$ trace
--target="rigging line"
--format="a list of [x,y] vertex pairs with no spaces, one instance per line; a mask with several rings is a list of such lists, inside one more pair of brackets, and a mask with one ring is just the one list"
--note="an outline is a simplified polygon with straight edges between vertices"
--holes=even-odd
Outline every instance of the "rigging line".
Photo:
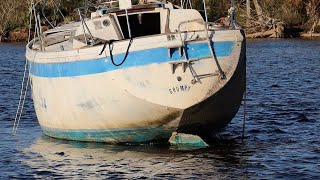
[[39,25],[38,23],[39,36],[41,48],[41,51],[45,51],[44,43],[43,38],[41,23],[40,15],[38,12],[37,16],[38,20]]
[[[24,96],[23,100],[22,97],[24,89],[28,89],[27,88],[28,86],[28,81],[26,87],[26,88],[24,88],[25,81],[25,77],[27,72],[28,62],[26,58],[25,57],[24,73],[21,85],[21,88],[19,101],[16,113],[13,127],[12,131],[14,135],[15,135],[20,121],[23,109],[25,99],[26,95],[26,90],[25,90]],[[28,39],[28,43],[30,42],[31,34],[31,27],[32,23],[33,9],[34,8],[30,7],[30,13],[29,24]],[[28,80],[29,82],[29,74],[28,76]],[[34,5],[32,1],[32,6]],[[21,103],[22,100],[22,105]]]
[[78,12],[82,26],[82,27],[84,38],[86,45],[88,44],[88,40],[87,39],[85,30],[83,20],[82,15],[79,8],[78,10],[77,8]]
[[208,19],[206,5],[206,0],[203,0],[203,4],[205,16],[206,23],[208,23]]
[[[16,122],[20,121],[21,116],[21,112],[23,112],[20,110],[24,108],[21,105],[23,92],[25,88],[24,87],[25,82],[25,78],[27,70],[27,60],[26,60],[24,68],[24,75],[22,80],[21,87],[20,96],[18,105],[15,118],[13,128],[13,133],[15,136],[17,125],[18,127],[18,123]],[[23,102],[22,104],[24,104]]]
[[184,7],[184,0],[181,0],[180,3],[181,8],[183,9]]
[[80,8],[77,9],[79,16],[80,20],[82,25],[83,33],[86,44],[88,44],[88,40],[86,36],[86,30],[87,30],[91,39],[91,41],[89,38],[89,42],[91,46],[95,44],[95,41],[93,36],[89,28],[86,23],[84,18],[81,13]]
[[99,9],[99,7],[104,7],[105,5],[105,3],[92,3],[91,1],[87,1],[87,3],[89,7],[93,7],[97,9]]
[[183,8],[188,9],[188,5],[191,10],[192,8],[192,4],[191,0],[181,0],[180,3],[182,9],[185,9]]
[[84,8],[84,16],[87,17],[88,8],[88,4],[87,0],[83,0]]
[[[92,43],[91,41],[90,44],[90,45],[94,45],[95,43],[94,38],[88,26],[87,25],[87,24],[83,18],[82,19],[83,23],[87,30],[91,38]],[[81,14],[81,16],[82,16],[82,15]]]
[[19,118],[18,118],[16,126],[14,131],[13,132],[14,136],[15,135],[17,130],[20,123],[21,118],[24,107],[25,102],[28,88],[30,80],[30,71],[28,68],[28,76],[25,89],[24,94],[24,96],[22,102],[20,113]]
[[194,9],[192,8],[192,4],[191,0],[187,1],[189,2],[190,9]]
[[42,10],[41,11],[43,16],[52,28],[54,28],[53,24],[49,21],[45,14],[45,11],[44,11],[47,4],[47,0],[43,0],[44,4],[43,3]]
[[33,7],[35,22],[35,34],[34,39],[36,36],[37,34],[41,43],[40,37],[39,22],[38,21],[39,19],[37,17],[37,13],[35,7],[36,6]]
[[61,5],[58,6],[54,0],[52,0],[53,3],[63,18],[65,21],[65,17],[61,11],[59,7]]
[[30,10],[29,26],[28,35],[28,44],[30,42],[31,36],[31,32],[32,18],[32,13],[33,11],[31,6],[29,10]]
[[[33,9],[35,21],[35,30],[33,38],[33,39],[35,43],[36,34],[37,36],[38,31],[37,26],[38,28],[37,23],[38,25],[37,20],[35,13],[36,14],[35,6],[33,4]],[[30,26],[31,28],[31,25]]]

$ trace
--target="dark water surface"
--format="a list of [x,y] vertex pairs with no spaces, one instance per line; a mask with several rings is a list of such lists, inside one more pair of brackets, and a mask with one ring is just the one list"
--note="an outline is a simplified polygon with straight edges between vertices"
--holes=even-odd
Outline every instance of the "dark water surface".
[[320,39],[293,39],[265,40],[252,40],[248,42],[248,88],[246,140],[242,145],[241,140],[234,140],[234,137],[241,135],[242,114],[242,108],[236,117],[220,135],[221,139],[214,143],[209,148],[190,151],[181,151],[165,146],[126,146],[76,142],[53,139],[43,135],[36,119],[30,94],[27,99],[23,116],[16,136],[12,136],[11,132],[19,97],[24,61],[24,44],[0,44],[0,175],[0,179],[33,178],[39,179],[64,178],[82,179],[87,178],[141,178],[164,179],[172,178],[207,179],[320,179]]

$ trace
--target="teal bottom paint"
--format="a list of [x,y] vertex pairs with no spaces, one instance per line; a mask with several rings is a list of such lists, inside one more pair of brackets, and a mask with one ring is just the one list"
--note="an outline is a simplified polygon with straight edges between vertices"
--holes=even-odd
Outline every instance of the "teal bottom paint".
[[176,149],[185,150],[190,150],[204,148],[208,147],[208,144],[200,137],[196,135],[190,134],[179,133],[174,132],[172,135],[169,140],[170,144],[176,148]]
[[162,128],[138,128],[116,129],[110,129],[88,130],[66,130],[51,128],[41,127],[46,135],[56,138],[63,139],[80,141],[95,142],[121,143],[143,143],[150,142],[162,139],[169,139],[173,131],[173,130]]

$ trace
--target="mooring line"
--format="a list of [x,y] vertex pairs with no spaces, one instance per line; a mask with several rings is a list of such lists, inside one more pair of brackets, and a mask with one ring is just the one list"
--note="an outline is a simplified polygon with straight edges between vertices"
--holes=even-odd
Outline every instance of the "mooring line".
[[243,117],[242,132],[242,143],[244,141],[245,135],[245,130],[246,116],[246,96],[247,90],[245,89],[243,100],[244,104],[243,105]]

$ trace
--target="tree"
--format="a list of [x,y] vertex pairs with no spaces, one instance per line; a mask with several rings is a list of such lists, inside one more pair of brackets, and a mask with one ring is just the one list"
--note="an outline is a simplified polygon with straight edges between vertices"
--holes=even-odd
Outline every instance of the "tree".
[[307,14],[309,18],[309,19],[308,23],[312,24],[310,30],[307,32],[311,34],[315,32],[315,28],[320,25],[320,1],[318,0],[309,0],[307,3],[306,8]]
[[20,14],[16,12],[16,8],[17,10],[20,6],[21,7],[23,1],[21,0],[14,0],[10,1],[4,0],[0,0],[0,41],[1,43],[2,39],[4,36],[8,31],[10,27],[10,26],[14,25],[14,20],[18,19]]

